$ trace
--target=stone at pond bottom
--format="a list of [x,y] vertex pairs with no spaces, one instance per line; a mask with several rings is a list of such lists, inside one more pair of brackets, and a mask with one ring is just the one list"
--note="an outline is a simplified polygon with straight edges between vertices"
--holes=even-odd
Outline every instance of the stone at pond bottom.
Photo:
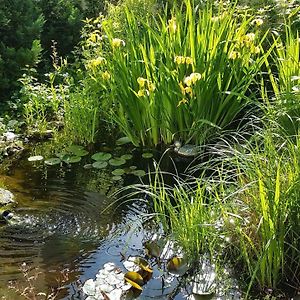
[[86,299],[106,299],[103,295],[107,296],[109,299],[116,300],[122,299],[122,296],[124,296],[127,290],[131,289],[131,285],[125,283],[124,278],[124,274],[114,263],[110,262],[105,264],[101,270],[98,273],[95,280],[91,279],[86,281],[83,286],[83,292],[89,297]]
[[9,191],[2,188],[0,188],[0,206],[2,206],[12,203],[16,202],[14,200],[14,195]]

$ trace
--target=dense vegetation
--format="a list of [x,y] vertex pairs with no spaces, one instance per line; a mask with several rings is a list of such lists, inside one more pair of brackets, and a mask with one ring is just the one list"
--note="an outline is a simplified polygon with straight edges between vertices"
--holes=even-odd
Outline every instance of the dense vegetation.
[[[184,0],[174,3],[151,0],[125,1],[115,4],[95,7],[95,1],[39,1],[37,6],[33,0],[19,1],[1,1],[0,16],[0,81],[1,99],[17,104],[17,111],[24,121],[27,135],[42,134],[48,130],[57,131],[58,135],[67,137],[67,142],[90,146],[103,140],[103,131],[116,137],[127,136],[135,146],[167,147],[178,139],[184,144],[191,143],[205,149],[197,167],[189,171],[188,182],[179,178],[174,186],[167,186],[158,167],[147,190],[158,218],[165,231],[184,251],[191,261],[197,261],[202,254],[208,254],[215,263],[230,262],[245,282],[245,295],[253,292],[278,296],[289,290],[293,294],[300,290],[300,170],[299,142],[300,92],[300,42],[299,38],[300,3],[296,1],[258,1],[249,7],[243,0],[236,3]],[[13,10],[23,4],[24,8],[20,13]],[[10,98],[19,83],[22,88]],[[50,52],[53,69],[49,70]],[[25,66],[28,71],[22,76]]]

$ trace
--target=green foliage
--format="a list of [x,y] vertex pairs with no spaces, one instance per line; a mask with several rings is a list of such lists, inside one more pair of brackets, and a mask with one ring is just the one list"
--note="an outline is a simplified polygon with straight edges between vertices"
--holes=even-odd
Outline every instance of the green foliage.
[[70,53],[78,42],[80,38],[80,31],[83,23],[82,22],[84,15],[83,10],[78,0],[43,0],[38,4],[41,10],[46,21],[43,28],[41,39],[42,44],[43,48],[47,51],[47,55],[50,59],[51,51],[52,41],[56,41],[57,52],[58,50],[59,55],[64,57]]
[[64,106],[65,99],[69,93],[69,85],[66,77],[65,82],[58,84],[55,83],[56,77],[60,74],[50,73],[49,76],[49,82],[45,83],[39,83],[36,78],[30,75],[25,75],[20,80],[23,85],[20,91],[20,98],[23,105],[23,115],[27,128],[28,133],[33,134],[33,133],[42,134],[46,132],[46,130],[53,129],[60,125],[59,122],[62,122],[63,113],[62,110]]
[[214,205],[214,201],[211,194],[207,192],[207,186],[203,180],[199,179],[193,189],[186,183],[177,178],[178,180],[173,188],[164,183],[164,174],[161,173],[157,167],[153,180],[151,178],[149,188],[141,187],[141,191],[146,190],[150,197],[153,204],[153,208],[156,214],[157,219],[162,225],[165,232],[169,235],[170,239],[176,243],[182,249],[184,254],[188,257],[190,263],[198,261],[202,255],[209,254],[212,258],[216,254],[220,240],[220,232],[218,232],[217,225],[221,219],[221,211],[218,211]]
[[237,215],[243,220],[235,229],[238,252],[243,263],[247,268],[244,272],[249,276],[249,291],[254,283],[262,290],[269,288],[273,290],[277,289],[282,280],[287,280],[291,273],[297,277],[299,266],[300,250],[299,237],[299,219],[300,183],[299,155],[295,149],[295,145],[289,140],[278,143],[278,138],[274,139],[273,135],[265,131],[261,141],[262,145],[256,144],[252,147],[248,145],[244,153],[239,151],[235,153],[237,176],[237,192],[234,198],[236,204],[232,203],[232,214]]
[[82,86],[71,93],[67,101],[64,102],[64,109],[65,113],[64,118],[64,124],[65,126],[64,131],[69,140],[82,144],[91,144],[96,142],[97,129],[99,131],[99,109],[100,105],[98,97],[95,97],[94,94],[88,94],[89,87],[85,86]]
[[[264,96],[267,113],[277,124],[280,124],[281,132],[288,136],[297,135],[300,129],[299,117],[300,113],[300,54],[299,31],[292,32],[291,24],[287,23],[285,26],[285,34],[283,38],[277,36],[273,36],[275,43],[275,47],[272,56],[272,60],[275,66],[274,67],[266,60],[266,64],[268,71],[272,89],[270,92],[266,86]],[[274,73],[273,69],[277,70]]]
[[260,46],[264,38],[260,36],[258,27],[250,25],[253,19],[243,16],[239,22],[234,16],[234,7],[226,11],[220,11],[214,16],[211,6],[199,12],[192,7],[190,1],[186,1],[186,8],[174,9],[171,20],[162,14],[154,27],[151,20],[142,21],[126,9],[126,41],[115,35],[113,24],[105,19],[90,35],[85,46],[85,50],[89,49],[89,53],[97,53],[96,57],[88,59],[86,65],[90,76],[100,81],[107,74],[106,82],[102,82],[108,101],[113,104],[115,112],[113,116],[121,131],[132,140],[133,144],[156,145],[161,142],[170,143],[176,135],[183,140],[201,144],[207,141],[220,130],[225,129],[255,96],[250,87],[261,66],[265,54]]
[[1,29],[0,34],[0,102],[9,98],[19,85],[17,79],[21,77],[24,71],[25,66],[35,66],[39,62],[41,50],[42,50],[39,40],[44,20],[39,9],[33,0],[27,0],[23,1],[19,0],[6,1],[0,1],[0,25]]

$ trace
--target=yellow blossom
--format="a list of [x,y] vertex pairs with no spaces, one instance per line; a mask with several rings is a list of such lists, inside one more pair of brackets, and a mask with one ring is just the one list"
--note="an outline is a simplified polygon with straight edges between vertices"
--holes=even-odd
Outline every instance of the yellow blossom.
[[181,56],[175,56],[174,61],[176,64],[184,64],[185,62],[185,57]]
[[106,59],[102,57],[98,57],[95,59],[93,59],[88,62],[87,67],[88,68],[93,69],[91,68],[95,68],[106,63]]
[[169,32],[174,34],[176,32],[177,26],[176,19],[177,18],[173,17],[169,20],[168,21],[168,26]]
[[125,44],[124,40],[118,38],[114,38],[112,41],[112,44],[113,48],[117,48],[123,46],[125,46]]
[[193,84],[197,82],[197,81],[201,79],[201,74],[199,73],[191,73],[190,76]]
[[189,76],[188,76],[184,78],[184,82],[187,86],[191,86],[193,82],[192,83],[192,78]]
[[251,48],[251,52],[256,54],[260,53],[260,48],[258,46],[254,46],[254,44]]
[[250,42],[254,41],[255,37],[255,34],[253,33],[249,33],[245,35],[245,41],[248,42],[249,41]]
[[110,73],[107,71],[106,71],[102,73],[102,79],[105,80],[109,80],[111,77]]
[[192,88],[188,86],[188,87],[185,88],[185,92],[191,96],[192,94]]
[[261,26],[263,24],[263,20],[260,18],[256,18],[258,19],[254,19],[251,23],[252,25]]
[[185,57],[185,60],[186,64],[193,64],[193,60],[192,57]]
[[178,108],[181,104],[185,104],[188,103],[188,100],[184,98],[178,102],[177,106]]
[[236,51],[232,51],[229,55],[229,58],[234,60],[235,59],[239,57],[240,55],[240,53]]
[[149,91],[146,89],[140,89],[138,92],[138,96],[140,97],[149,96]]
[[142,89],[138,91],[138,96],[141,97],[145,96],[145,91],[146,90]]
[[179,85],[181,91],[184,96],[185,94],[185,89],[182,82],[180,82]]
[[153,92],[154,91],[156,87],[155,88],[155,84],[151,83],[153,82],[148,81],[148,88],[149,92]]
[[144,77],[140,77],[136,79],[138,80],[137,81],[140,87],[143,88],[144,87],[146,82],[147,82],[147,79],[143,78]]

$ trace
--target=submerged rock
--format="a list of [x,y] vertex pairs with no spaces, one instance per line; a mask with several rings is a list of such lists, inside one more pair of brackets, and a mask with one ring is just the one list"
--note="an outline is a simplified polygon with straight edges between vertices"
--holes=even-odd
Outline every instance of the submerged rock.
[[180,142],[178,141],[177,140],[174,144],[174,152],[178,154],[179,155],[186,157],[192,157],[196,156],[200,154],[200,147],[195,145],[190,144],[186,144],[182,146]]
[[9,191],[5,189],[1,188],[0,189],[0,206],[4,206],[10,204],[15,203],[14,199],[14,195]]
[[14,195],[9,191],[5,189],[1,188],[0,189],[0,223],[8,223],[14,216],[13,212],[11,210],[14,206],[15,204]]

